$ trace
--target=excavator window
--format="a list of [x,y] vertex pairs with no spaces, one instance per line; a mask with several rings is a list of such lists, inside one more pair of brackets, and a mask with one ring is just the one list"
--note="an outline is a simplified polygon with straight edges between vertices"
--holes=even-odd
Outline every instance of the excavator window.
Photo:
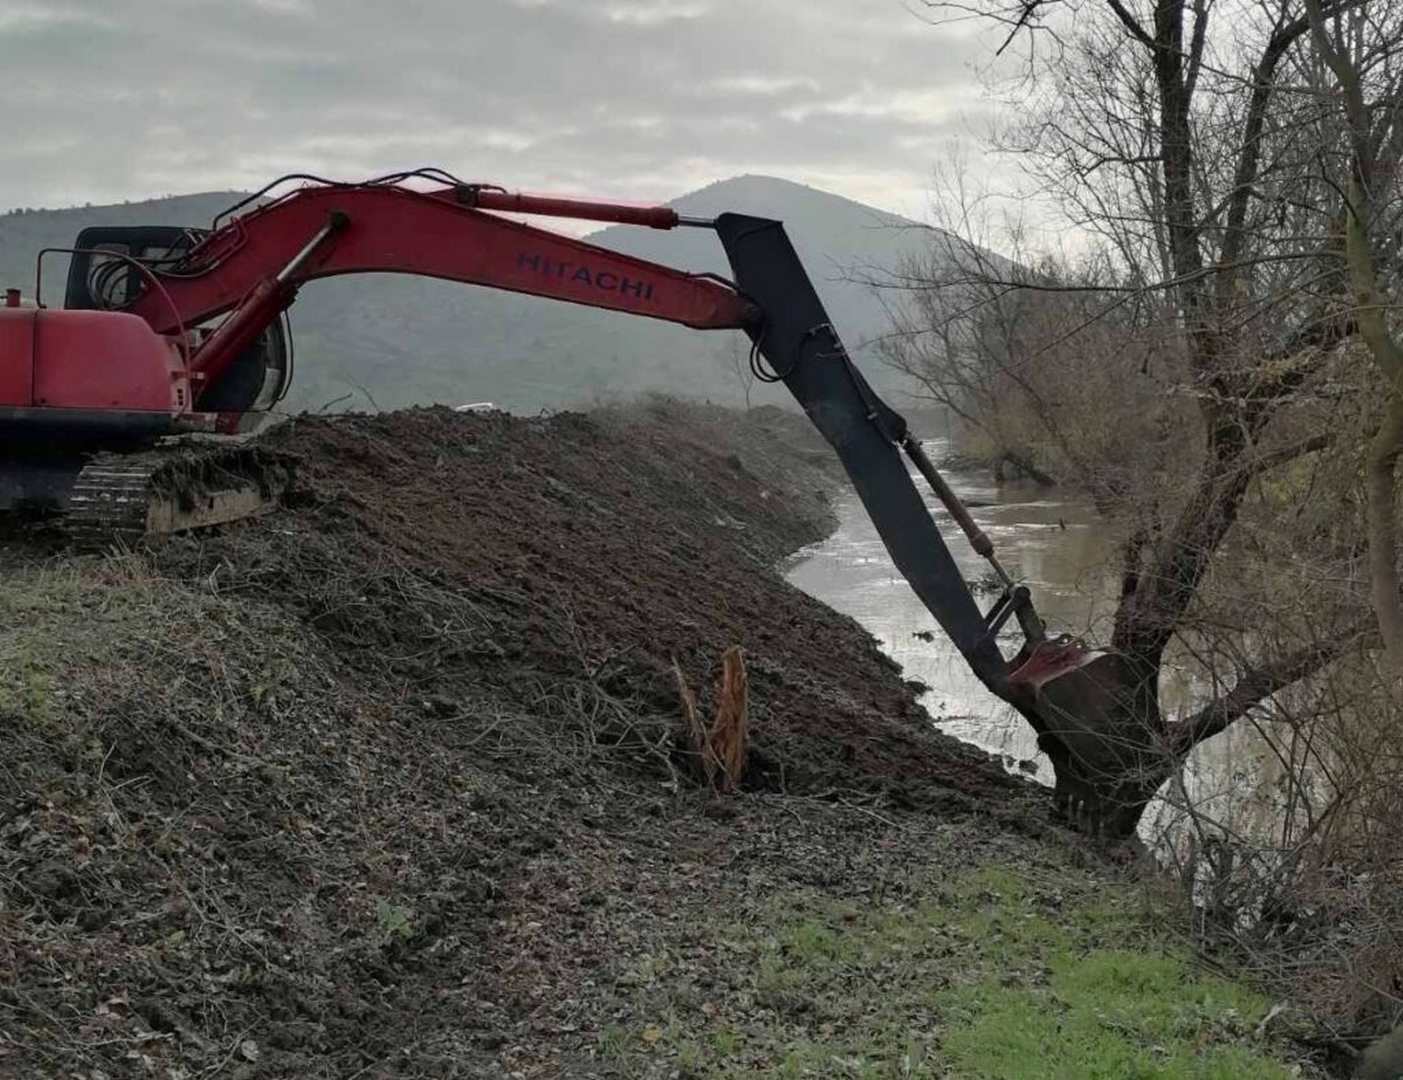
[[69,309],[120,309],[133,300],[143,285],[140,273],[129,265],[94,253],[106,251],[128,256],[156,266],[176,260],[199,239],[200,231],[179,227],[157,226],[137,226],[121,227],[106,226],[88,228],[81,231],[74,245],[79,253],[72,256],[69,268],[64,306]]

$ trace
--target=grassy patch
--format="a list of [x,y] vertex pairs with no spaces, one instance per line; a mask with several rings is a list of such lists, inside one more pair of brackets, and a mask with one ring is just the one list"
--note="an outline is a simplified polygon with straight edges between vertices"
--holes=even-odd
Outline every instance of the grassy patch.
[[700,934],[701,950],[726,957],[719,979],[712,964],[700,975],[685,954],[652,965],[651,980],[632,968],[621,989],[634,997],[636,1024],[602,1032],[596,1054],[607,1075],[703,1077],[1000,1078],[1268,1078],[1294,1076],[1253,1033],[1269,1003],[1239,985],[1200,973],[1155,927],[1140,891],[1093,882],[1078,873],[1033,876],[991,866],[896,898],[860,904],[800,890],[759,900],[743,919],[719,920]]

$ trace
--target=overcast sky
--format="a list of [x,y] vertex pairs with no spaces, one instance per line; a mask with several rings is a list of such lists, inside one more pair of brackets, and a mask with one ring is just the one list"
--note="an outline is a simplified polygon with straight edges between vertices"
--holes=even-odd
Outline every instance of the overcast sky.
[[106,202],[201,190],[257,187],[285,171],[308,171],[346,180],[427,163],[512,188],[645,200],[666,199],[718,179],[746,172],[776,174],[912,216],[924,216],[932,165],[983,108],[971,70],[984,46],[974,38],[923,24],[901,0],[64,0],[0,0],[0,69],[6,76],[0,115],[0,208]]

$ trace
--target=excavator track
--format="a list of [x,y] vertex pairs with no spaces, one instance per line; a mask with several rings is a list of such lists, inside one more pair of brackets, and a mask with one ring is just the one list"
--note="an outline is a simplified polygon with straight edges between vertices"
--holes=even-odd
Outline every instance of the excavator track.
[[104,452],[94,455],[81,469],[68,496],[59,527],[74,542],[82,546],[103,546],[226,523],[262,512],[286,490],[292,477],[292,458],[246,443],[234,446],[184,441],[171,445],[132,453]]

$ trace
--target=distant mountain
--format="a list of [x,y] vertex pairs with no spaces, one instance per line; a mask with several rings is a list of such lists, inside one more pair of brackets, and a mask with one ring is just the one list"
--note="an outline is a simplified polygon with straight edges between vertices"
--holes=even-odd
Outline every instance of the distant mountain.
[[[889,272],[907,255],[928,250],[931,230],[912,221],[836,195],[793,182],[766,176],[746,175],[712,184],[669,203],[685,216],[712,217],[729,210],[782,221],[837,327],[852,351],[888,328],[885,314],[866,287],[851,280],[868,268]],[[632,255],[729,276],[730,269],[720,244],[710,230],[680,229],[667,232],[615,226],[589,236],[590,240]]]
[[[394,275],[365,275],[317,282],[305,289],[292,309],[298,369],[290,407],[316,409],[339,399],[339,408],[489,400],[519,412],[589,403],[656,389],[733,404],[742,398],[742,385],[731,367],[731,355],[744,347],[738,333],[703,333],[649,320],[448,282]],[[866,287],[845,277],[865,266],[888,270],[929,243],[927,230],[908,220],[832,194],[769,176],[743,176],[706,186],[671,203],[682,213],[707,217],[728,210],[782,219],[843,338],[870,379],[886,392],[899,396],[906,384],[868,355],[862,344],[885,331],[883,309]],[[18,284],[32,292],[35,254],[42,247],[71,245],[81,227],[95,223],[208,225],[213,216],[240,197],[234,193],[207,193],[116,205],[13,213],[0,217],[0,286]],[[688,270],[730,272],[716,236],[700,229],[657,230],[613,226],[589,236],[591,242]],[[52,304],[61,300],[65,260],[55,257],[45,263],[45,297]],[[783,389],[754,387],[752,401],[786,402]]]

